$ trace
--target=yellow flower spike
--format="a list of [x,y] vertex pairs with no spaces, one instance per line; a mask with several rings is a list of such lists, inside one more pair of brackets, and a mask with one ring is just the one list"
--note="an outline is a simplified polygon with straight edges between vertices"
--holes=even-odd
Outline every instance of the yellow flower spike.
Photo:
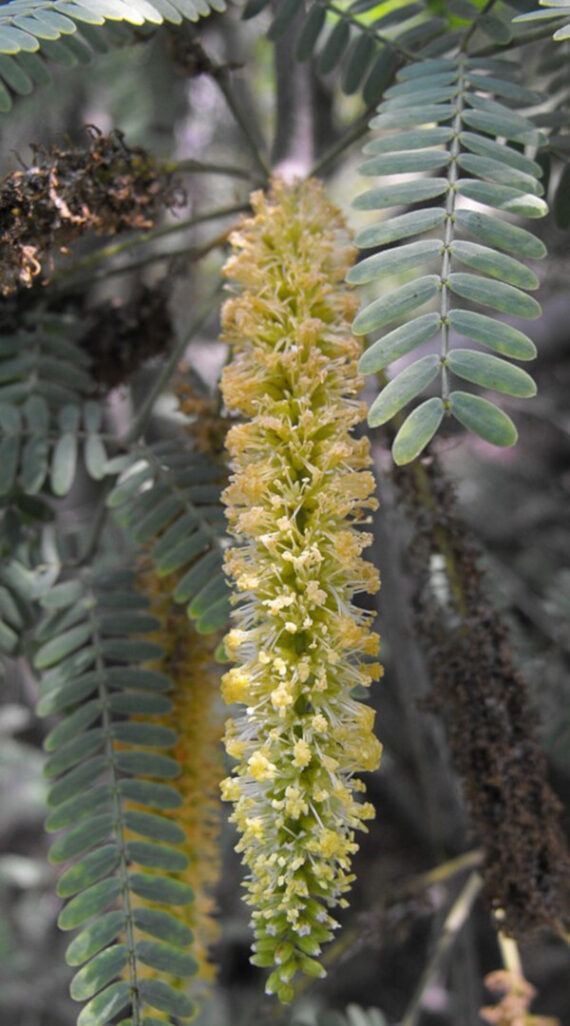
[[[147,564],[138,574],[138,587],[150,600],[149,611],[161,622],[155,636],[165,653],[152,667],[166,674],[171,680],[172,711],[166,716],[152,720],[176,729],[178,742],[173,753],[182,771],[173,783],[183,800],[180,807],[166,814],[185,831],[186,841],[182,848],[190,862],[179,877],[193,889],[195,897],[193,903],[171,910],[192,931],[194,936],[192,952],[199,966],[194,988],[196,994],[207,990],[215,975],[215,968],[209,960],[208,948],[217,939],[219,931],[212,892],[219,878],[219,787],[223,771],[221,745],[222,726],[216,707],[219,690],[217,672],[213,669],[215,639],[197,633],[188,618],[185,609],[172,603],[172,581],[159,577]],[[241,793],[238,780],[233,779],[223,782],[223,795],[234,801]]]
[[374,712],[351,698],[352,687],[379,678],[382,669],[365,658],[377,654],[378,638],[370,630],[371,615],[353,604],[356,592],[375,592],[379,585],[377,571],[360,557],[372,536],[358,529],[376,506],[367,440],[349,434],[366,413],[357,396],[361,383],[356,366],[361,346],[350,334],[349,319],[355,311],[355,297],[342,282],[354,256],[342,216],[326,199],[321,184],[312,180],[287,186],[277,180],[269,197],[260,192],[252,196],[253,215],[231,239],[235,250],[224,271],[241,291],[225,304],[221,320],[233,359],[224,372],[222,386],[226,407],[251,420],[233,426],[226,437],[233,475],[224,495],[230,531],[237,543],[227,554],[226,569],[236,588],[235,623],[225,646],[239,665],[224,676],[224,697],[246,708],[227,728],[226,748],[239,762],[223,786],[223,798],[234,803],[233,819],[242,835],[237,847],[249,869],[246,885],[256,937],[253,963],[273,969],[266,988],[284,1001],[292,999],[295,974],[325,975],[316,957],[336,926],[329,910],[347,905],[342,896],[351,886],[350,859],[357,849],[353,831],[365,828],[372,808],[353,796],[365,786],[352,774],[377,768],[381,746],[372,733]]

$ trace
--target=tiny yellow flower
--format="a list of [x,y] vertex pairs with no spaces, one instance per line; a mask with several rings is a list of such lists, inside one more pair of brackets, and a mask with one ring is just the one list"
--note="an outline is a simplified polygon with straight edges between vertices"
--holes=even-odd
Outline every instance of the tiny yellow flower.
[[264,755],[260,751],[256,751],[249,759],[247,765],[248,771],[252,778],[260,782],[266,780],[270,780],[274,778],[277,771],[276,766]]
[[312,755],[310,747],[304,739],[300,739],[294,744],[293,751],[294,759],[293,759],[295,767],[305,768],[311,761]]

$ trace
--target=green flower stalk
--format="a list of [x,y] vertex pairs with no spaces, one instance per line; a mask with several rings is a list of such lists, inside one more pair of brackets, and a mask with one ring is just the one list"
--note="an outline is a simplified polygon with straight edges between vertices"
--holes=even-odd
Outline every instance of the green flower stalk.
[[266,989],[286,1002],[293,997],[292,981],[298,971],[321,977],[325,971],[316,958],[337,925],[329,910],[347,904],[343,896],[352,883],[351,858],[358,847],[353,836],[375,812],[370,804],[354,800],[365,787],[353,774],[377,769],[381,748],[373,733],[374,711],[351,697],[353,688],[379,678],[382,667],[364,657],[376,656],[379,638],[369,630],[371,614],[353,605],[356,592],[375,592],[379,585],[377,570],[360,557],[372,537],[358,528],[376,504],[368,441],[349,434],[366,412],[356,395],[362,385],[356,367],[361,345],[349,334],[356,298],[342,282],[354,255],[341,213],[327,201],[317,180],[287,185],[276,180],[268,197],[259,191],[252,196],[253,215],[232,237],[234,252],[224,271],[242,290],[223,307],[223,329],[234,358],[223,374],[222,388],[226,407],[251,419],[230,428],[227,441],[234,476],[224,494],[230,531],[238,544],[227,553],[226,568],[237,589],[235,626],[226,637],[227,654],[239,664],[222,678],[225,702],[244,704],[243,714],[228,722],[225,741],[228,753],[240,761],[222,785],[223,798],[236,804],[232,817],[242,835],[237,847],[250,871],[246,883],[256,938],[254,964],[273,968]]

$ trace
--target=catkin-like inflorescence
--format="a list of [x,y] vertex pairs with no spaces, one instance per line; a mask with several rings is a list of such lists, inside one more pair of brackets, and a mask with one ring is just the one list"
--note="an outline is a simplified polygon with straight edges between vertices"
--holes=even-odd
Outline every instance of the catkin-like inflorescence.
[[316,957],[336,924],[329,909],[347,904],[343,896],[352,882],[351,857],[357,849],[353,834],[374,814],[370,804],[356,801],[353,793],[365,789],[354,773],[377,769],[381,747],[373,733],[374,710],[352,698],[352,689],[379,677],[378,636],[369,630],[371,615],[353,603],[356,592],[374,593],[379,585],[377,570],[360,557],[372,537],[358,528],[375,505],[368,441],[349,433],[365,413],[356,396],[361,386],[356,367],[361,345],[349,333],[356,298],[342,282],[354,255],[341,213],[326,200],[320,183],[313,180],[287,185],[275,181],[271,195],[253,194],[253,214],[232,237],[234,251],[224,273],[243,290],[224,304],[223,335],[234,357],[224,373],[222,385],[226,406],[249,419],[230,428],[227,441],[233,475],[224,495],[230,531],[237,543],[227,554],[226,567],[237,591],[234,629],[226,637],[227,654],[239,664],[223,677],[224,699],[247,708],[226,726],[226,749],[239,762],[222,786],[223,797],[235,804],[232,818],[242,835],[237,847],[249,869],[246,884],[256,938],[254,964],[273,968],[266,989],[286,1002],[292,997],[294,974],[325,975]]
[[[213,892],[219,877],[219,782],[222,775],[221,722],[216,702],[219,689],[214,657],[214,640],[197,632],[189,620],[184,608],[172,603],[172,581],[159,577],[147,561],[138,574],[139,589],[151,600],[149,610],[161,623],[155,635],[148,635],[162,646],[164,655],[151,666],[171,679],[172,711],[163,717],[154,717],[151,722],[175,729],[179,736],[173,754],[180,766],[180,774],[172,783],[180,795],[181,805],[166,815],[184,831],[186,839],[182,849],[188,860],[188,867],[172,876],[190,886],[194,893],[193,903],[172,908],[170,912],[194,933],[191,952],[197,962],[197,978],[192,985],[193,996],[198,997],[206,993],[216,973],[207,949],[219,936]],[[154,1012],[155,1018],[162,1019],[162,1013]],[[148,975],[160,975],[149,970]]]

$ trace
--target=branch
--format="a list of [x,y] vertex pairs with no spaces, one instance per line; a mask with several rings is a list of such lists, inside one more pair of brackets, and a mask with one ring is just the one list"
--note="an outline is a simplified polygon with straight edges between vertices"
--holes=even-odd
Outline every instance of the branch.
[[[169,225],[161,226],[105,245],[93,253],[78,261],[71,267],[58,272],[50,280],[50,286],[57,286],[83,271],[91,271],[108,260],[138,246],[147,244],[159,238],[192,228],[203,223],[250,210],[249,203],[240,203],[200,213]],[[159,258],[164,255],[159,254]]]
[[438,972],[470,914],[482,888],[483,882],[479,874],[475,871],[470,876],[446,917],[435,948],[421,976],[415,992],[399,1026],[416,1026],[421,1014],[425,994],[431,982]]
[[245,140],[258,169],[261,173],[263,182],[266,182],[270,174],[270,167],[258,144],[257,136],[253,129],[252,124],[238,102],[235,88],[232,82],[227,66],[221,66],[213,69],[212,74],[214,80],[220,89],[233,116],[242,131]]

